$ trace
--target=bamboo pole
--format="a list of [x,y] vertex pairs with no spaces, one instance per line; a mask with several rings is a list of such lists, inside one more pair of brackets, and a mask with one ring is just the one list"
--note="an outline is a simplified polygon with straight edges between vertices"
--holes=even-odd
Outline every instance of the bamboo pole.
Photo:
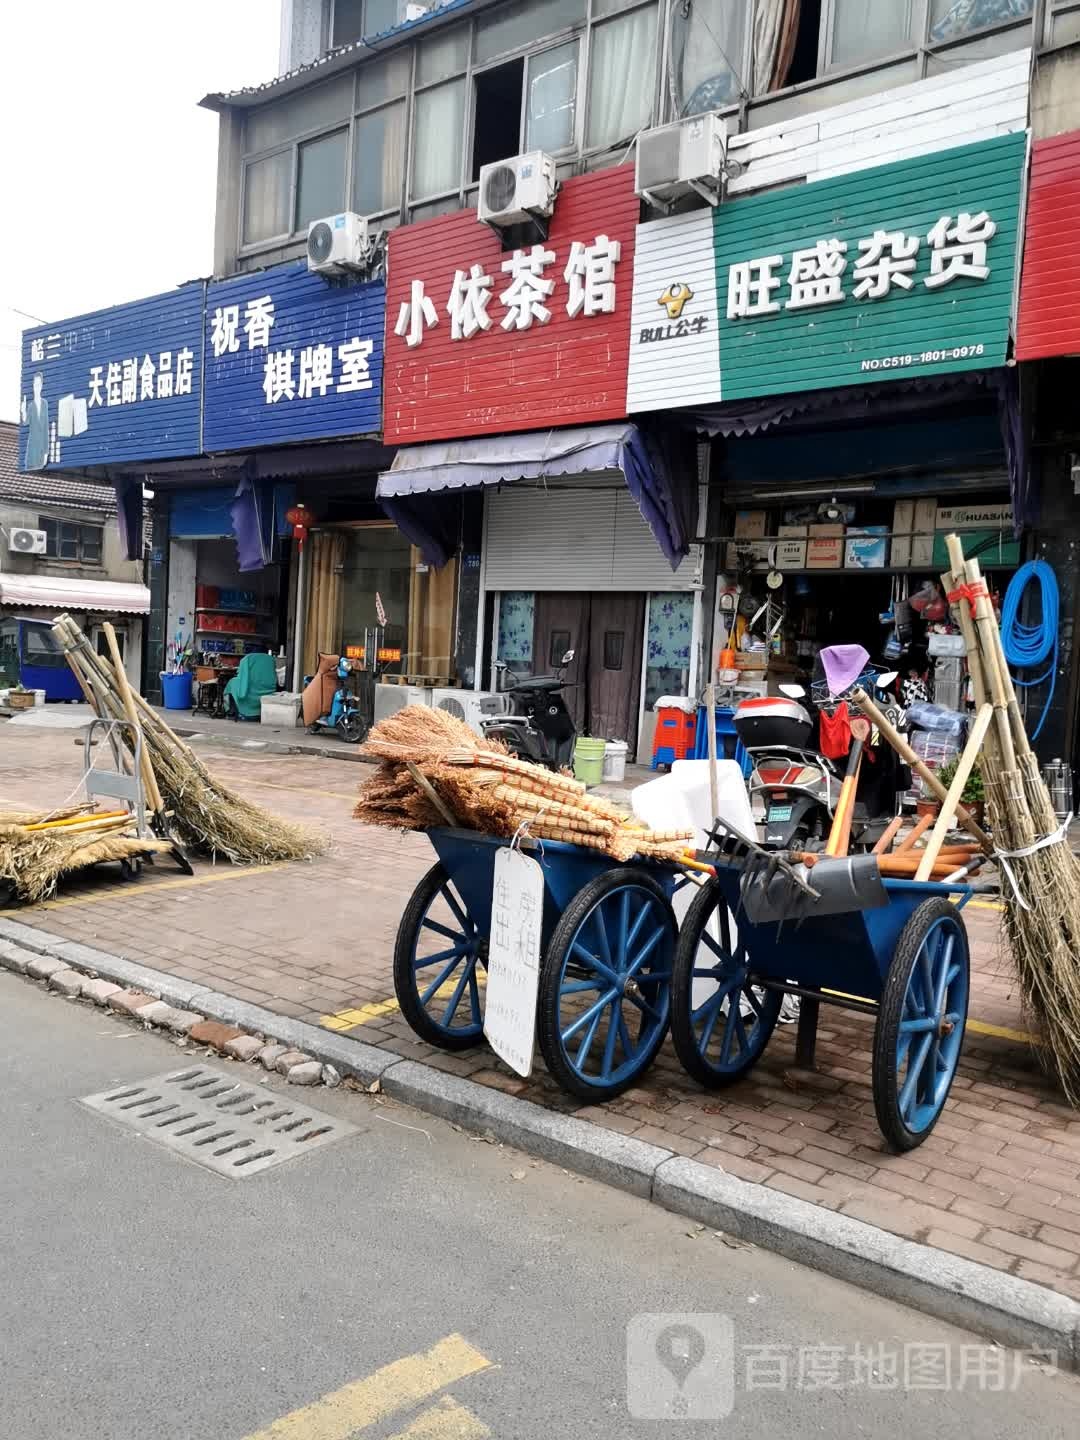
[[[901,757],[925,782],[938,799],[944,802],[947,797],[947,791],[938,778],[925,765],[862,689],[856,689],[852,694],[853,701],[875,725],[881,734]],[[963,806],[957,804],[956,813],[958,822],[979,841],[981,847],[988,855],[993,853],[993,845],[990,838]]]
[[959,761],[936,824],[923,854],[915,879],[921,881],[928,879],[953,820],[953,814],[959,802],[971,771],[980,752],[984,738],[993,719],[994,711],[992,705],[984,704],[979,711]]

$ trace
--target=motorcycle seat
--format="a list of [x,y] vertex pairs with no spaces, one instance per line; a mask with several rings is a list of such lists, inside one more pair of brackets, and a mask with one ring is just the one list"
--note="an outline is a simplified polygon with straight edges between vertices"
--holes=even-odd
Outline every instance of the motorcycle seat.
[[510,687],[511,692],[531,691],[540,692],[552,692],[566,687],[564,682],[553,676],[540,676],[523,680]]

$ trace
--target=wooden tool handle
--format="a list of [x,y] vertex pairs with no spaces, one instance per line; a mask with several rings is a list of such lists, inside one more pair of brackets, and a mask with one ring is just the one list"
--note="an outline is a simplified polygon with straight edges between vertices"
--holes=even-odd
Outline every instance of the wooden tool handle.
[[[857,688],[852,695],[853,702],[874,722],[880,733],[901,757],[924,781],[933,794],[942,802],[946,800],[948,792],[939,780],[918,757],[911,747],[895,729],[863,690]],[[963,806],[956,805],[956,817],[960,824],[974,836],[988,855],[993,853],[993,846],[990,838]]]
[[954,813],[981,748],[989,726],[994,716],[994,706],[985,703],[979,711],[959,761],[951,784],[942,805],[941,811],[925,851],[915,878],[919,881],[929,878],[935,861],[951,825]]
[[892,841],[903,824],[904,817],[901,815],[894,818],[873,848],[872,853],[878,855],[888,852]]

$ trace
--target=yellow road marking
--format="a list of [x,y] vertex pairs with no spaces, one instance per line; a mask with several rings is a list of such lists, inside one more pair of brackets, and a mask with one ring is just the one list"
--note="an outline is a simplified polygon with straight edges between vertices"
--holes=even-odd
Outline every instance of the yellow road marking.
[[484,1440],[492,1433],[472,1412],[448,1395],[440,1399],[436,1406],[424,1412],[405,1430],[393,1436],[389,1440]]
[[[457,1334],[444,1338],[427,1352],[417,1353],[387,1365],[362,1380],[352,1382],[318,1400],[271,1423],[267,1428],[251,1434],[244,1440],[347,1440],[356,1431],[374,1424],[401,1409],[428,1399],[446,1386],[490,1366],[491,1361]],[[480,1435],[479,1431],[456,1432],[445,1429],[408,1432],[443,1439],[457,1432],[465,1436]]]
[[320,1026],[335,1031],[344,1031],[363,1024],[385,1014],[397,1011],[400,1008],[396,999],[389,999],[382,1002],[368,1004],[321,1017]]
[[993,901],[972,900],[968,903],[974,908],[987,909],[998,911],[1003,911],[1005,907],[1001,902]]
[[[381,1002],[372,1002],[360,1007],[351,1008],[321,1017],[319,1026],[335,1031],[345,1031],[361,1025],[386,1014],[398,1011],[400,1007],[395,997],[390,997]],[[452,995],[457,983],[455,978],[451,977],[435,993],[432,999],[449,999]],[[486,988],[486,973],[478,970],[476,974],[478,988],[482,990]]]
[[168,890],[187,889],[227,880],[257,877],[296,863],[289,861],[280,861],[261,866],[243,866],[223,865],[206,873],[155,882],[134,891],[127,886],[97,891],[87,894],[47,900],[37,905],[0,910],[0,916],[18,917],[56,909],[81,907],[111,901],[127,902],[136,896]]

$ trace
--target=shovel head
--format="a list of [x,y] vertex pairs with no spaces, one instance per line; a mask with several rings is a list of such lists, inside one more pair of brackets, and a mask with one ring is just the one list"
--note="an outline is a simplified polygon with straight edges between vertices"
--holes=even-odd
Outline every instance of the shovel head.
[[801,920],[883,907],[888,903],[888,896],[880,875],[876,857],[870,854],[850,857],[821,858],[810,868],[800,864],[792,867],[796,874],[819,893],[816,899],[806,894],[780,871],[773,873],[766,864],[746,877],[742,892],[743,909],[752,925]]

